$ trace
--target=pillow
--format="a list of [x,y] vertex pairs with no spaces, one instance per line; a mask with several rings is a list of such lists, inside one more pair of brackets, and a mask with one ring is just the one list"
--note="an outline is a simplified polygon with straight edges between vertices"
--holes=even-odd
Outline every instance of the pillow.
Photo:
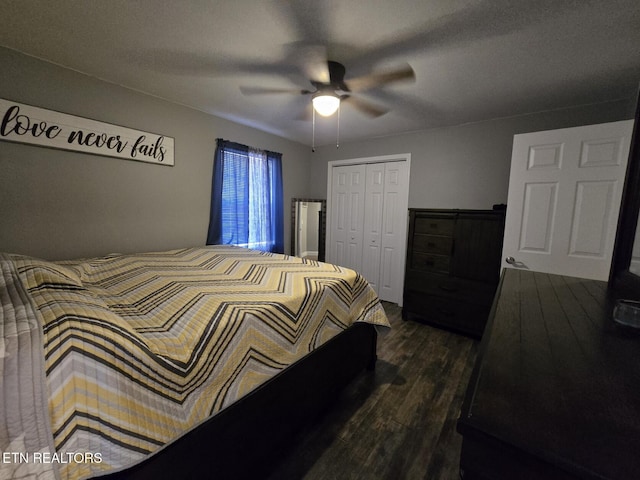
[[20,255],[10,255],[21,282],[28,291],[36,308],[40,313],[42,323],[46,326],[57,325],[45,331],[45,342],[49,335],[57,335],[58,330],[57,321],[63,317],[67,323],[64,329],[78,329],[78,338],[102,338],[101,342],[114,348],[130,349],[136,346],[148,349],[155,353],[154,349],[149,347],[143,337],[129,325],[126,319],[120,316],[109,308],[102,292],[90,284],[84,285],[81,280],[80,265],[74,266],[62,264]]
[[84,288],[78,272],[74,269],[53,262],[25,256],[14,255],[12,258],[17,270],[28,289],[36,288],[46,286],[54,288],[58,287],[63,288]]

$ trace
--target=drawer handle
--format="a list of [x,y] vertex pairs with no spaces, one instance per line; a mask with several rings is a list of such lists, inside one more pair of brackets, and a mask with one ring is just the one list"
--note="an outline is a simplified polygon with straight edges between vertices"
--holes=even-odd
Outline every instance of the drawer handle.
[[444,291],[449,292],[456,292],[458,291],[458,287],[454,286],[446,285],[438,285],[438,288]]

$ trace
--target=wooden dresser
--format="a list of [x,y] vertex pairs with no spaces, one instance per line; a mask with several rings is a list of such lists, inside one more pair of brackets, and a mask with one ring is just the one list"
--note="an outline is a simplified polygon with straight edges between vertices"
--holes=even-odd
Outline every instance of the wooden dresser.
[[506,268],[471,378],[458,424],[458,430],[463,436],[461,456],[461,477],[465,479],[523,480],[570,479],[627,480],[640,478],[640,333],[616,325],[612,318],[614,300],[605,282]]
[[482,335],[499,279],[504,222],[504,210],[487,210],[409,209],[410,218],[404,290],[403,319],[414,318],[477,337]]

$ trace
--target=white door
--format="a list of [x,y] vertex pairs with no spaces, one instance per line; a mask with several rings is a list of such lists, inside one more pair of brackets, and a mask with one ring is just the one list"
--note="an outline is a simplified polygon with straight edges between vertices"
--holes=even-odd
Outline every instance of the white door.
[[329,258],[331,262],[349,268],[360,271],[362,262],[363,231],[365,200],[365,165],[348,165],[334,168],[332,176],[331,211]]
[[402,298],[406,249],[408,195],[410,163],[410,154],[329,162],[327,249],[327,261],[358,270],[374,288],[381,299],[402,305]]
[[601,280],[608,278],[632,131],[632,120],[525,134],[514,137],[503,249],[503,266]]
[[362,267],[361,272],[380,297],[380,287],[382,236],[383,213],[385,202],[385,163],[367,164],[366,167],[365,214],[364,221],[364,244]]
[[409,176],[409,170],[406,162],[390,162],[385,165],[383,211],[381,229],[381,247],[380,270],[377,291],[381,299],[397,303],[403,294],[404,265],[407,237],[407,211]]

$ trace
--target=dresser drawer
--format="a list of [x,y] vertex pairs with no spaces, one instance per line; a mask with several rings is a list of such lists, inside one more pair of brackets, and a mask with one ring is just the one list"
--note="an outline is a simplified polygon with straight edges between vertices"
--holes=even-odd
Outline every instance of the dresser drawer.
[[448,236],[432,235],[426,235],[420,234],[414,236],[413,250],[426,253],[432,253],[442,255],[451,255],[453,244],[453,238]]
[[427,272],[436,272],[447,273],[450,271],[451,257],[444,255],[431,254],[414,251],[411,258],[411,268],[415,270]]
[[408,271],[405,280],[405,289],[423,293],[429,295],[441,297],[487,306],[492,304],[497,285],[492,283],[475,281],[437,273],[413,271]]
[[490,307],[462,302],[439,297],[424,295],[414,292],[405,292],[403,310],[403,316],[407,318],[414,317],[425,322],[449,328],[475,336],[481,336],[488,318]]
[[416,217],[414,225],[414,233],[419,234],[428,234],[437,235],[452,236],[454,231],[455,223],[455,218],[422,217]]

